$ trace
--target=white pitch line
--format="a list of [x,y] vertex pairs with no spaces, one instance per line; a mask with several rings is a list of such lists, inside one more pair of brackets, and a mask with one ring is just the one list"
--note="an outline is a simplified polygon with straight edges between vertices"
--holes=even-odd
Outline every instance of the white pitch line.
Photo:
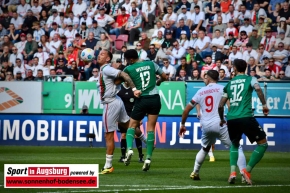
[[[102,190],[95,189],[93,190],[84,190],[66,191],[48,192],[37,192],[40,193],[70,193],[89,192],[117,192],[128,191],[132,192],[137,191],[144,191],[163,190],[179,190],[198,189],[219,189],[238,188],[252,188],[271,187],[290,187],[290,185],[259,185],[249,186],[246,185],[242,186],[176,186],[170,187],[166,186],[160,187],[156,187],[152,186],[152,188],[133,189],[120,189]],[[135,185],[133,186],[137,186],[139,185]],[[114,185],[110,185],[113,186],[114,188]]]

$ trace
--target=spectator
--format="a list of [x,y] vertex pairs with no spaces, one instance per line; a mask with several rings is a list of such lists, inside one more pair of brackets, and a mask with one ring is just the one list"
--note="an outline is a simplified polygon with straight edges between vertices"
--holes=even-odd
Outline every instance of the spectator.
[[2,62],[1,60],[2,66],[2,68],[0,70],[0,74],[1,80],[5,80],[6,76],[7,73],[9,72],[13,73],[13,66],[10,66],[8,63],[8,61],[4,60]]
[[176,41],[172,44],[173,46],[173,47],[172,51],[168,50],[167,50],[166,54],[170,59],[172,66],[173,64],[176,69],[181,63],[181,58],[185,55],[186,51],[183,47],[180,46],[177,40],[174,40]]
[[36,40],[35,42],[32,38],[32,35],[31,34],[27,34],[27,41],[25,45],[25,47],[23,51],[24,59],[26,59],[28,61],[32,60],[34,54],[37,50],[37,45]]
[[[86,31],[86,33],[87,37],[89,33],[92,32],[94,33],[94,38],[99,41],[100,39],[100,34],[103,33],[108,34],[107,33],[102,27],[98,26],[98,22],[94,20],[93,23],[93,24],[92,28],[89,28],[87,33]],[[105,35],[107,36],[109,35]]]
[[129,44],[132,45],[135,39],[135,38],[139,37],[139,35],[141,31],[141,25],[142,19],[140,15],[137,15],[137,11],[138,10],[134,9],[132,10],[132,14],[128,20],[127,24],[126,25],[125,29],[122,28],[121,30],[121,34],[129,34]]
[[176,70],[176,74],[180,74],[180,70],[185,70],[186,74],[186,76],[191,76],[191,72],[190,65],[189,66],[186,62],[186,58],[184,57],[183,56],[180,60],[181,62],[180,66],[178,66]]
[[280,35],[281,30],[282,31],[286,32],[285,33],[285,36],[288,37],[290,37],[290,27],[288,24],[287,26],[286,20],[283,16],[281,19],[280,17],[280,23],[279,21],[277,30]]
[[288,60],[289,54],[288,50],[285,49],[284,43],[280,42],[279,44],[278,42],[278,50],[275,51],[273,55],[273,58],[276,59],[277,62],[279,62],[280,66],[286,65],[288,64]]
[[[193,12],[194,12],[194,8],[197,4],[199,7],[204,7],[203,4],[203,2],[198,0],[193,0],[191,4],[190,11]],[[209,2],[206,2],[208,1],[204,2],[206,4]]]
[[61,28],[59,28],[56,22],[53,22],[52,25],[52,31],[50,33],[50,42],[56,33],[58,36],[63,35],[64,35],[64,30]]
[[190,32],[189,27],[184,24],[184,20],[182,19],[180,19],[179,22],[179,26],[176,30],[176,39],[180,39],[181,38],[180,35],[181,37],[181,32],[185,33],[187,39],[190,39]]
[[189,47],[193,47],[194,49],[196,46],[196,42],[198,39],[197,34],[199,34],[195,31],[192,31],[192,37],[190,41],[189,42]]
[[229,11],[229,6],[231,5],[231,1],[229,0],[221,0],[220,4],[221,10],[224,14],[227,14]]
[[267,69],[265,69],[264,73],[265,71],[265,75],[263,76],[259,79],[257,80],[261,81],[264,81],[275,80],[275,77],[271,75],[271,70]]
[[239,31],[242,32],[240,31],[245,31],[247,34],[247,36],[250,36],[253,30],[253,26],[251,25],[250,24],[250,19],[251,18],[247,17],[245,18],[244,19],[244,25],[240,27]]
[[44,0],[42,4],[42,10],[41,13],[43,10],[47,13],[49,13],[52,7],[51,2],[48,0]]
[[64,12],[64,7],[60,2],[59,0],[54,0],[54,6],[53,4],[52,9],[56,9],[59,13]]
[[232,46],[232,52],[229,56],[229,65],[232,66],[233,61],[236,59],[242,59],[243,57],[241,53],[242,52],[238,52],[237,47],[238,46]]
[[194,69],[193,71],[192,69],[191,80],[195,81],[200,80],[202,80],[202,78],[200,78],[200,75],[198,70],[196,69]]
[[149,47],[149,50],[147,52],[147,58],[152,61],[154,61],[156,57],[157,53],[155,49],[155,45],[153,44],[152,43]]
[[253,45],[253,49],[256,50],[260,49],[259,48],[260,43],[262,38],[261,36],[258,36],[258,30],[255,26],[255,28],[253,28],[251,35],[250,34],[249,41],[247,41]]
[[43,51],[43,47],[42,45],[38,45],[38,53],[37,51],[34,55],[34,59],[36,56],[39,60],[39,65],[43,66],[45,63],[45,62],[49,57],[48,53]]
[[205,36],[205,31],[200,30],[198,33],[199,35],[199,39],[196,41],[195,46],[196,44],[195,50],[196,48],[196,52],[200,54],[202,58],[206,58],[204,57],[211,54],[210,45],[211,40],[210,39],[208,36]]
[[168,77],[169,80],[173,80],[175,76],[176,70],[171,64],[170,66],[169,60],[166,58],[161,59],[163,60],[163,64],[164,66],[162,68],[163,72],[170,75]]
[[43,76],[48,76],[50,72],[50,69],[54,69],[54,66],[52,60],[48,58],[45,62],[43,66],[43,70],[42,68],[43,72]]
[[289,24],[290,24],[290,15],[289,6],[289,2],[287,1],[286,0],[283,4],[283,8],[280,10],[279,15],[277,19],[278,23],[280,20],[280,19],[284,17],[286,19],[286,23]]
[[31,34],[32,35],[33,34],[33,30],[29,28],[28,27],[26,24],[23,24],[21,29],[21,33],[23,33],[27,35],[27,34]]
[[163,34],[161,30],[157,32],[159,33],[158,34],[157,37],[153,38],[151,42],[149,43],[152,44],[153,44],[156,49],[159,50],[159,47],[160,49],[165,39],[163,38]]
[[31,29],[34,22],[37,22],[38,20],[34,15],[33,17],[33,13],[31,9],[28,9],[26,16],[24,18],[23,24],[26,24],[28,27],[29,28]]
[[126,11],[125,7],[122,7],[121,10],[121,14],[117,16],[115,28],[110,30],[110,34],[115,34],[117,38],[120,34],[120,32],[122,28],[125,29],[125,27],[130,16],[130,15],[126,13]]
[[179,76],[176,77],[176,81],[185,81],[190,80],[190,77],[186,75],[186,71],[181,69],[179,73]]
[[146,59],[147,57],[147,53],[143,48],[141,43],[137,43],[136,46],[136,50],[138,54],[139,60],[142,61]]
[[223,14],[219,8],[216,9],[216,14],[214,16],[213,22],[214,30],[213,30],[214,32],[216,28],[220,29],[223,33],[224,35],[224,32],[227,27],[227,22],[228,24],[226,16],[224,13]]
[[14,45],[12,48],[12,54],[10,54],[9,61],[8,63],[11,67],[11,65],[15,67],[16,65],[16,60],[17,58],[21,60],[22,62],[23,58],[23,57],[21,53],[18,53],[18,51],[16,47]]
[[180,19],[183,19],[185,23],[186,26],[190,26],[191,22],[191,12],[189,11],[187,11],[187,9],[186,5],[182,5],[181,8],[181,13],[179,13],[177,20],[178,21],[180,21]]
[[74,14],[74,16],[79,17],[80,17],[82,13],[86,11],[87,7],[87,4],[82,0],[77,0],[77,1],[76,5],[75,3],[72,9],[72,11]]
[[22,73],[23,72],[19,71],[15,73],[17,74],[16,75],[14,81],[24,81],[24,78],[22,77]]
[[267,15],[264,9],[262,8],[260,8],[260,4],[256,2],[254,5],[254,8],[252,14],[252,23],[254,26],[259,23],[259,20],[261,16],[265,16]]
[[142,32],[141,35],[141,40],[138,42],[141,43],[142,47],[145,51],[148,51],[149,50],[149,46],[151,41],[147,36],[148,35],[144,32]]
[[26,15],[29,9],[31,9],[31,6],[28,4],[27,4],[25,0],[20,0],[20,5],[17,5],[17,13],[18,13],[20,17],[25,18]]
[[105,49],[105,50],[109,50],[111,44],[109,40],[106,38],[106,34],[105,33],[101,33],[100,37],[100,41],[97,42],[95,49],[95,58],[97,58],[99,54],[100,50]]
[[260,76],[256,74],[256,70],[251,70],[250,72],[250,76],[254,77],[258,79],[262,78]]
[[233,48],[232,47],[236,41],[236,37],[235,39],[233,32],[229,32],[228,37],[228,39],[226,39],[225,44],[226,45],[230,46],[229,47],[229,48]]
[[95,14],[97,14],[99,10],[105,8],[105,14],[109,14],[110,12],[110,4],[105,2],[105,0],[99,0],[99,4],[96,5],[96,10]]
[[66,74],[67,75],[71,75],[73,76],[73,80],[75,81],[79,80],[80,76],[79,70],[78,70],[76,61],[72,61],[71,64],[71,68],[68,68]]
[[174,26],[175,26],[175,25],[177,18],[177,14],[173,13],[173,9],[171,5],[170,4],[167,8],[167,14],[165,14],[162,21],[162,25],[165,26],[167,25],[165,25],[167,21],[169,22],[168,25],[169,27]]
[[289,78],[290,78],[290,55],[288,58],[288,64],[285,68],[285,76]]
[[18,53],[22,53],[25,47],[27,41],[26,40],[26,35],[23,33],[20,34],[20,39],[21,41],[15,44],[14,44],[17,49],[18,49]]
[[96,60],[93,60],[93,61],[87,64],[84,69],[85,75],[85,80],[88,80],[90,78],[92,71],[94,68],[98,68],[98,69],[100,68],[99,65],[98,65]]
[[258,51],[258,64],[263,64],[264,60],[264,58],[268,57],[266,58],[271,58],[272,56],[269,52],[264,49],[264,45],[260,45]]
[[[277,19],[279,15],[279,13],[281,9],[281,5],[282,4],[278,3],[274,6],[274,11],[268,12],[269,13],[268,15],[270,19],[271,19],[273,24],[271,26],[272,31],[277,32],[277,26],[279,26],[279,21],[278,23]],[[282,0],[278,0],[276,1],[280,1]]]
[[282,69],[279,73],[279,78],[277,79],[282,80],[290,80],[290,78],[285,76],[285,73]]
[[[46,23],[46,24],[48,28],[52,27],[52,25],[56,25],[55,29],[57,29],[57,25],[61,23],[60,16],[59,17],[57,10],[55,9],[53,9],[51,10],[52,14],[48,19]],[[62,31],[64,30],[62,29],[61,29]]]
[[8,35],[8,31],[3,27],[2,23],[0,23],[0,48],[2,46],[4,37],[6,35]]
[[94,38],[94,36],[93,32],[90,32],[88,35],[88,39],[85,40],[86,46],[87,48],[91,48],[91,49],[95,50],[95,46],[96,46],[98,41]]
[[34,16],[38,18],[38,20],[42,9],[42,8],[39,3],[38,0],[33,0],[33,6],[31,8],[32,11]]
[[18,42],[19,41],[19,37],[20,31],[15,29],[15,27],[13,23],[12,22],[9,26],[8,35],[9,39],[13,44]]
[[17,12],[13,12],[12,18],[10,22],[14,24],[16,30],[21,30],[22,25],[23,23],[23,19],[20,17],[19,17]]
[[49,82],[61,82],[62,80],[60,77],[56,75],[56,73],[55,69],[51,69],[50,71],[50,75],[46,77],[46,80]]
[[12,72],[7,72],[6,75],[5,81],[14,81],[14,77]]
[[259,71],[260,69],[260,74],[258,75],[262,75],[263,74],[265,69],[268,68],[269,64],[269,59],[266,55],[263,59],[263,63],[257,65],[260,67]]
[[260,43],[264,45],[265,46],[265,50],[269,52],[273,52],[274,50],[275,38],[272,34],[271,28],[269,27],[267,27],[265,31],[266,32],[266,36],[263,37]]
[[180,39],[179,42],[180,46],[181,46],[185,49],[187,49],[189,46],[189,40],[188,42],[186,31],[181,31]]
[[127,62],[124,57],[124,54],[127,50],[127,46],[123,45],[121,51],[120,57],[122,64],[126,66]]
[[229,56],[231,53],[229,49],[229,46],[227,45],[225,45],[222,52],[223,56],[222,61],[228,60],[229,58]]
[[276,38],[274,48],[275,46],[275,50],[279,49],[278,46],[278,45],[281,41],[284,45],[284,48],[287,50],[290,44],[290,38],[286,37],[285,36],[285,31],[281,30],[279,33],[279,36]]
[[13,73],[15,76],[17,72],[21,72],[20,73],[23,78],[25,78],[25,71],[23,63],[23,60],[19,58],[16,58],[15,61],[13,72]]
[[165,37],[165,28],[163,27],[161,22],[159,21],[157,22],[156,23],[156,28],[153,33],[152,35],[152,39],[157,37],[158,35],[158,33],[160,30]]
[[247,62],[248,64],[246,71],[247,74],[250,75],[250,73],[253,69],[256,73],[254,74],[260,74],[260,72],[259,68],[256,64],[255,60],[256,60],[255,58],[251,56]]
[[215,36],[212,40],[210,46],[212,47],[214,46],[218,48],[217,50],[220,51],[221,51],[221,50],[224,46],[225,41],[224,37],[221,36],[221,31],[218,29],[216,29],[215,32]]
[[188,54],[186,56],[186,61],[188,65],[190,64],[194,61],[196,61],[200,66],[204,65],[204,62],[200,55],[197,53],[196,52],[194,48],[192,47],[188,47],[188,51],[187,49]]
[[225,76],[225,70],[223,69],[219,69],[218,73],[219,71],[219,81],[226,80],[230,80],[230,78]]
[[191,30],[193,31],[194,30],[198,32],[199,30],[206,31],[205,26],[206,28],[205,16],[204,12],[200,11],[200,7],[198,5],[194,7],[194,13],[193,13],[191,18],[192,22]]
[[73,42],[74,39],[76,34],[77,34],[77,30],[73,28],[73,23],[68,23],[67,26],[67,30],[65,30],[64,34],[64,38],[65,36],[67,41],[66,45],[67,47],[67,44],[70,44],[68,43]]
[[98,14],[94,17],[96,21],[97,21],[99,26],[103,28],[108,34],[110,31],[111,26],[115,21],[112,17],[107,14],[105,14],[105,7],[103,7],[99,9],[99,14]]
[[40,28],[40,23],[37,21],[33,23],[33,25],[32,29],[34,29],[33,36],[34,37],[33,40],[35,40],[37,43],[40,42],[41,38],[41,36],[44,36],[45,35],[45,31],[44,30]]
[[230,19],[228,23],[228,29],[227,27],[224,35],[224,37],[228,38],[226,39],[230,38],[231,34],[234,38],[237,38],[238,36],[238,32],[237,28],[234,27],[234,20],[232,19]]
[[142,4],[142,12],[143,20],[145,23],[145,29],[150,29],[154,28],[155,13],[156,5],[155,3],[152,3],[152,0],[148,0]]
[[238,19],[239,13],[240,12],[236,11],[233,5],[229,5],[229,9],[227,14],[226,15],[226,16],[228,23],[231,19],[236,20]]
[[48,33],[48,26],[46,25],[49,17],[48,16],[47,12],[44,10],[42,10],[40,14],[39,20],[40,24],[41,27],[44,28],[47,33]]
[[122,2],[124,3],[121,5],[120,5],[122,9],[123,6],[126,10],[126,14],[130,14],[130,9],[131,3],[130,5],[130,0],[126,0]]
[[88,82],[98,82],[99,78],[99,70],[96,68],[95,67],[92,71],[93,76],[89,78]]
[[223,54],[219,51],[217,51],[217,46],[215,45],[213,46],[212,47],[212,52],[211,56],[212,58],[212,62],[215,63],[215,61],[223,58]]
[[247,63],[250,57],[254,57],[255,58],[255,62],[257,65],[258,59],[258,53],[254,50],[252,48],[252,44],[250,43],[248,43],[246,44],[247,50],[246,49],[243,53],[243,61],[244,59]]
[[249,39],[247,35],[246,31],[242,31],[241,30],[240,35],[241,33],[240,38],[238,38],[234,44],[235,45],[238,47],[238,51],[239,49],[242,53],[246,50],[246,46],[248,43]]
[[215,67],[213,67],[213,70],[217,70],[215,71],[220,72],[221,68],[222,69],[224,70],[224,75],[225,77],[229,77],[230,75],[229,71],[227,67],[228,66],[223,65],[221,59],[218,58],[215,63]]
[[171,31],[173,37],[176,38],[176,33],[177,29],[176,31],[177,28],[176,27],[171,25],[170,22],[171,21],[166,21],[165,24],[165,31]]
[[190,11],[191,5],[187,0],[181,0],[181,2],[175,7],[174,12],[177,13],[180,8],[182,9],[185,5],[187,11]]
[[[266,36],[265,35],[267,29],[269,33],[270,32],[271,32],[271,28],[269,27],[272,22],[272,20],[271,19],[266,17],[266,15],[260,15],[259,18],[258,24],[254,25],[254,28],[255,26],[258,30],[258,35],[262,37]],[[271,33],[269,34],[271,35]]]
[[50,41],[49,46],[50,53],[56,54],[58,49],[59,49],[60,45],[61,45],[61,41],[59,40],[59,36],[58,34],[54,34],[52,38],[52,41]]
[[37,75],[34,80],[35,81],[41,81],[41,82],[45,80],[44,78],[42,69],[38,69],[37,71]]
[[[69,11],[67,15],[68,17],[64,19],[64,23],[66,28],[68,24],[72,24],[72,26],[73,28],[71,29],[76,29],[74,30],[78,29],[78,28],[80,24],[81,23],[86,21],[84,21],[80,22],[80,19],[78,17],[74,16],[73,12],[71,11]],[[90,21],[92,22],[91,19]],[[92,24],[91,22],[90,25]]]
[[3,28],[8,29],[9,27],[10,22],[11,24],[12,17],[10,17],[7,11],[4,11],[3,13],[3,17],[1,21],[1,26],[2,24]]
[[270,58],[269,60],[269,64],[267,68],[268,69],[271,71],[271,75],[272,75],[276,78],[278,78],[279,77],[279,73],[281,69],[281,67],[279,65],[275,64],[275,62],[274,58]]
[[[248,22],[248,20],[250,25],[251,12],[248,10],[246,10],[246,6],[245,5],[241,5],[240,7],[240,11],[238,19],[239,19],[241,24],[244,24],[244,22],[246,19],[246,18],[248,19],[247,23]],[[248,35],[250,35],[249,33]]]
[[205,64],[202,68],[201,73],[201,78],[204,79],[204,77],[205,73],[209,70],[213,70],[213,68],[217,65],[213,63],[212,64],[212,59],[210,55],[206,56],[205,60]]
[[28,69],[27,72],[27,77],[23,80],[26,81],[34,81],[35,79],[35,77],[33,75],[33,71],[30,69]]
[[65,66],[64,61],[65,60],[61,59],[59,61],[58,59],[58,64],[55,70],[57,75],[64,75],[68,72],[68,68]]
[[[118,0],[112,0],[112,4],[111,6],[109,15],[115,19],[116,21],[118,16],[118,11],[120,7],[120,2],[119,4]],[[126,14],[126,10],[125,8],[125,12]]]

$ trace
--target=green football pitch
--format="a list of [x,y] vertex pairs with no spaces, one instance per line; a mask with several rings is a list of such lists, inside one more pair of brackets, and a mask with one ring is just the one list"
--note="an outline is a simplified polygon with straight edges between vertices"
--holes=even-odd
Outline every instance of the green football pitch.
[[[229,151],[214,151],[216,162],[209,162],[207,157],[200,172],[201,181],[192,181],[189,177],[193,167],[195,156],[198,150],[173,150],[155,149],[150,170],[146,173],[141,170],[143,164],[138,163],[137,149],[133,149],[135,154],[130,165],[125,166],[117,161],[120,157],[120,149],[116,149],[113,162],[115,170],[112,174],[104,175],[99,175],[99,189],[4,189],[4,164],[100,164],[100,168],[103,167],[105,160],[105,148],[99,148],[56,147],[38,147],[16,146],[0,146],[0,162],[2,166],[0,169],[0,192],[3,193],[55,193],[108,192],[138,192],[142,191],[151,192],[181,193],[186,192],[213,193],[269,193],[285,193],[289,191],[290,187],[290,153],[279,153],[267,152],[262,160],[254,169],[252,173],[253,186],[249,186],[242,184],[240,174],[238,177],[235,185],[229,185],[227,181],[229,174]],[[245,152],[248,161],[251,152]]]

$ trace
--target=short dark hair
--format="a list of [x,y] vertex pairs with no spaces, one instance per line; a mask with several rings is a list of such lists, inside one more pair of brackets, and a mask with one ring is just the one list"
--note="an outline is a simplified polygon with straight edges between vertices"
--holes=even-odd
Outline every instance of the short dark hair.
[[269,69],[265,69],[264,72],[268,71],[271,72],[271,70]]
[[180,60],[186,60],[186,57],[181,57]]
[[43,72],[43,70],[42,69],[38,69],[37,72]]
[[233,66],[235,66],[238,72],[245,72],[246,68],[247,68],[247,64],[246,61],[245,61],[241,59],[235,59],[233,63]]
[[109,50],[105,49],[102,50],[106,51],[110,59],[110,62],[112,60],[113,56],[113,55]]
[[138,59],[139,58],[138,55],[137,51],[134,49],[129,49],[131,50],[127,50],[124,54],[124,57],[127,59]]
[[215,62],[220,61],[221,62],[223,61],[219,58],[215,60]]
[[205,58],[209,57],[212,58],[212,56],[211,55],[207,55]]
[[215,81],[218,81],[219,77],[219,73],[215,70],[209,70],[208,72],[207,70],[207,74],[206,72],[207,76],[208,76]]
[[200,6],[196,5],[194,8],[194,9],[198,8],[196,9],[200,9]]
[[217,31],[221,32],[220,31],[219,29],[216,29],[215,32]]
[[225,72],[225,70],[224,69],[220,69],[219,72],[222,71],[223,71],[224,74]]

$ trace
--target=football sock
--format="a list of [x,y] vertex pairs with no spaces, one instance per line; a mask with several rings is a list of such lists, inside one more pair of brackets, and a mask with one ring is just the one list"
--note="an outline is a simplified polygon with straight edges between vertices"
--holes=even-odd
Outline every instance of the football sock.
[[197,153],[194,166],[194,171],[197,175],[198,174],[201,167],[204,161],[206,156],[207,156],[208,152],[204,151],[202,147],[201,150]]
[[264,155],[264,154],[268,147],[268,143],[263,143],[265,144],[258,144],[254,151],[253,152],[251,156],[247,166],[246,169],[249,172],[253,171],[252,170],[255,166],[262,158]]
[[246,168],[246,159],[243,151],[242,146],[239,146],[238,153],[238,159],[237,164],[239,168],[240,171],[245,168]]
[[133,145],[133,142],[135,134],[135,129],[133,128],[128,128],[126,135],[126,139],[127,145],[128,150],[131,150]]
[[139,136],[139,138],[145,145],[147,142],[147,140],[143,133]]
[[125,157],[127,146],[126,139],[121,139],[121,151],[122,157]]
[[138,150],[139,156],[142,155],[142,142],[139,138],[135,138],[135,143]]
[[208,153],[209,157],[214,157],[212,150],[212,147],[211,147]]
[[106,162],[104,167],[105,169],[108,168],[112,167],[112,165],[113,155],[110,155],[106,154]]
[[147,154],[146,159],[151,159],[152,154],[154,146],[154,144],[155,136],[154,131],[148,131],[147,134]]
[[231,172],[235,172],[238,159],[239,155],[238,148],[238,146],[235,146],[233,143],[230,148],[230,160]]

